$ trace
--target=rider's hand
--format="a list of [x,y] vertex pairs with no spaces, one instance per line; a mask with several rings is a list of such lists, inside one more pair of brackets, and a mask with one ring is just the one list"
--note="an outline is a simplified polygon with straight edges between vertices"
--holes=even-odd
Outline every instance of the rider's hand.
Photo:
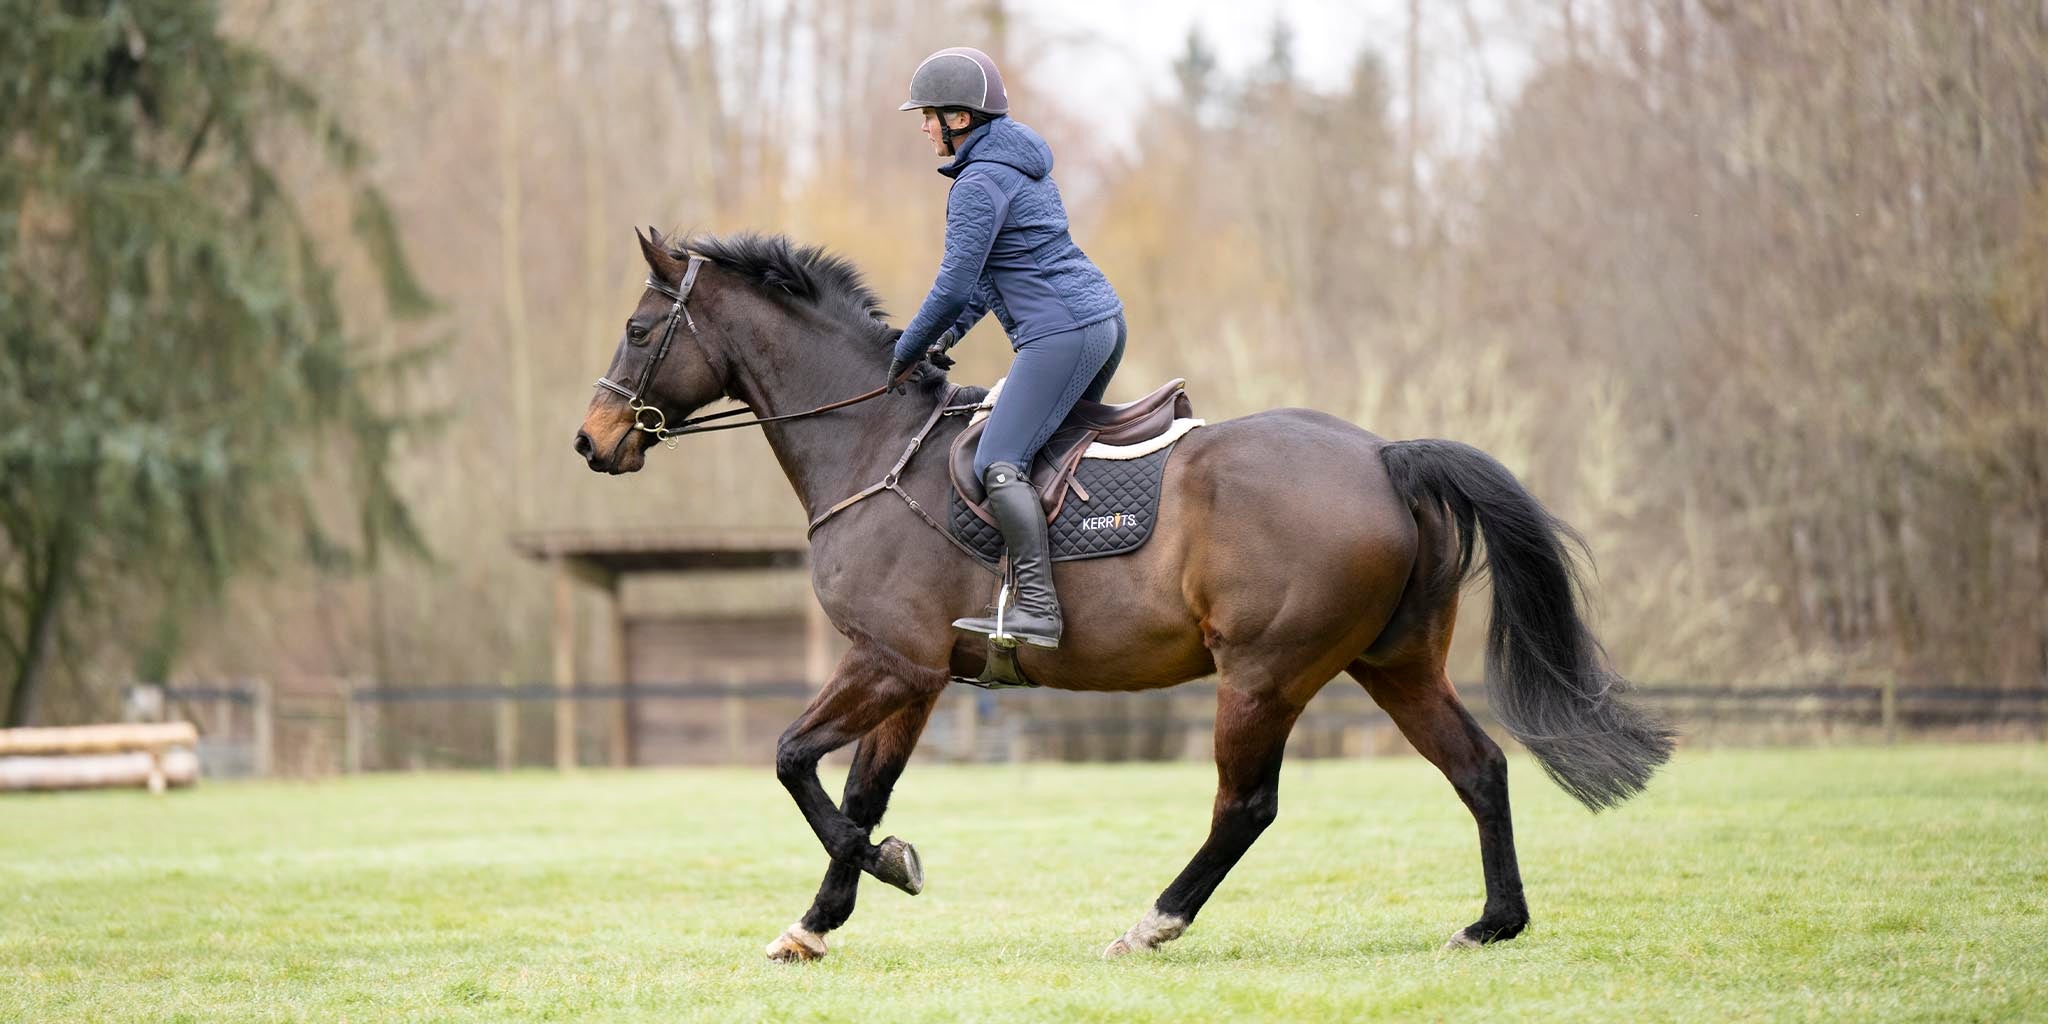
[[950,370],[955,366],[955,362],[948,354],[949,349],[959,341],[959,335],[953,330],[948,328],[926,352],[926,359],[936,367],[942,370]]
[[906,394],[907,388],[899,380],[913,364],[907,360],[899,357],[892,359],[885,384],[885,389],[896,394]]

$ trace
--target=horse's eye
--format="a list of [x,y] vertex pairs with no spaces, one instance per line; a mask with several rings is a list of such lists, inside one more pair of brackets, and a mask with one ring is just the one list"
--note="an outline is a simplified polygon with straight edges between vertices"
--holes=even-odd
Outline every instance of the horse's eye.
[[628,330],[628,336],[631,341],[636,343],[644,341],[649,333],[645,327],[635,326],[630,326]]

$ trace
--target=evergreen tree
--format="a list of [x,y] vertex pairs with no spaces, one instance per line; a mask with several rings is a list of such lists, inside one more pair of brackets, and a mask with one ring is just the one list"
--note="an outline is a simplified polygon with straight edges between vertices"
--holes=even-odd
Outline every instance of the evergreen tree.
[[[419,550],[421,541],[387,473],[393,442],[415,419],[379,407],[379,382],[420,363],[423,350],[372,358],[350,332],[330,264],[265,153],[288,132],[316,142],[332,168],[355,188],[355,240],[379,271],[386,315],[415,318],[432,307],[407,266],[388,208],[363,176],[363,149],[328,117],[319,98],[252,47],[221,35],[217,4],[203,0],[0,0],[0,228],[0,667],[0,725],[29,723],[63,650],[126,651],[159,671],[175,650],[179,619],[238,572],[302,556],[330,568],[364,564],[389,545]],[[118,600],[124,621],[156,621],[137,638],[66,627],[82,612]]]

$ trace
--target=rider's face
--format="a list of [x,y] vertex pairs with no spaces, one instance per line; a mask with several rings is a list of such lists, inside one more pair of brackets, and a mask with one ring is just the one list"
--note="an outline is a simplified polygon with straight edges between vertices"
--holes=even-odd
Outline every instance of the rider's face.
[[[936,108],[923,108],[920,129],[930,142],[935,156],[944,157],[949,155],[942,130],[941,115]],[[952,114],[953,127],[956,132],[964,130],[970,122],[969,116],[963,113]]]

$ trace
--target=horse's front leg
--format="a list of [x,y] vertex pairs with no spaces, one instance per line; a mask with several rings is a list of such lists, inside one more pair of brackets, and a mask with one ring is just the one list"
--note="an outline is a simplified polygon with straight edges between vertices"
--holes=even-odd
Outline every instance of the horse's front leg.
[[[859,741],[841,804],[842,812],[862,830],[871,830],[884,815],[890,794],[919,739],[938,697],[936,693],[910,701]],[[788,962],[816,959],[826,955],[825,935],[843,925],[854,909],[861,869],[859,865],[833,860],[809,911],[766,948],[769,959]]]
[[869,842],[868,827],[856,822],[834,805],[817,778],[816,765],[824,755],[853,742],[914,702],[935,700],[948,681],[946,671],[917,665],[869,638],[859,638],[838,665],[830,681],[778,741],[776,771],[834,863],[855,867],[912,894],[922,889],[922,872],[912,847],[892,837],[877,845]]

